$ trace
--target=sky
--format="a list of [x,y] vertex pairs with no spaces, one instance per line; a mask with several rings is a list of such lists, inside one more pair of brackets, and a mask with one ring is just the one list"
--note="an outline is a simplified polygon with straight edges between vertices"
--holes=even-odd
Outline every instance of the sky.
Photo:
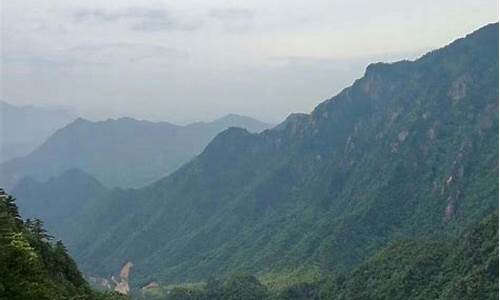
[[309,112],[319,103],[331,97],[360,77],[370,62],[414,59],[432,49],[438,48],[484,25],[498,20],[497,0],[377,0],[313,0],[303,1],[283,0],[225,1],[221,0],[131,1],[1,0],[1,71],[0,98],[12,104],[48,107],[64,107],[84,117],[97,120],[124,116],[181,123],[213,119],[229,113],[248,115],[269,122],[279,122],[292,112]]

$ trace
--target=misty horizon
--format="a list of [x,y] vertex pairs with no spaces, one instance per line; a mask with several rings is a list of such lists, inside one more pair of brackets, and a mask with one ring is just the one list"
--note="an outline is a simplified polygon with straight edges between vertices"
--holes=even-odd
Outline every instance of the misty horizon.
[[247,300],[498,299],[499,131],[499,41],[498,2],[494,0],[399,1],[335,0],[290,1],[286,0],[141,1],[59,0],[19,0],[1,2],[0,28],[0,299],[175,300]]
[[92,120],[125,117],[155,121],[167,121],[179,124],[212,120],[230,113],[248,116],[270,123],[279,123],[291,113],[309,113],[316,105],[333,96],[362,76],[367,65],[378,61],[389,62],[404,59],[415,59],[430,50],[444,45],[488,23],[496,21],[497,2],[488,0],[471,3],[464,1],[452,1],[409,3],[387,0],[383,3],[371,4],[336,1],[313,1],[306,8],[291,3],[251,1],[234,4],[218,1],[209,4],[190,1],[168,3],[161,1],[146,3],[131,0],[112,5],[108,3],[83,1],[56,1],[50,2],[16,1],[2,3],[2,83],[0,94],[3,100],[17,106],[30,105],[38,107],[62,107],[81,117]]

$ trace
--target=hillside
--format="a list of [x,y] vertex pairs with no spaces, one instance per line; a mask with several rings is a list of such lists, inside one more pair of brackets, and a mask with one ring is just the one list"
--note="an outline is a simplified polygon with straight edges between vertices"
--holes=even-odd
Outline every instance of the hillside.
[[0,185],[10,189],[23,178],[27,176],[40,180],[46,180],[69,169],[77,168],[95,177],[107,187],[139,187],[153,182],[170,173],[202,151],[208,142],[218,133],[231,126],[244,126],[251,131],[260,131],[270,126],[269,125],[244,116],[231,115],[208,123],[196,123],[185,126],[179,126],[164,122],[157,122],[141,121],[128,118],[123,118],[98,122],[93,122],[80,118],[55,133],[44,143],[34,151],[25,157],[11,160],[0,165]]
[[283,288],[277,288],[266,282],[261,282],[256,278],[247,274],[234,274],[222,279],[212,279],[197,285],[184,285],[172,287],[160,287],[143,291],[141,299],[155,300],[160,299],[172,300],[233,299],[304,300],[308,299],[313,300],[327,299],[331,300],[356,299],[362,300],[389,299],[446,299],[453,300],[498,299],[498,216],[494,214],[489,216],[479,224],[475,224],[456,239],[440,241],[425,240],[413,240],[399,241],[382,250],[351,272],[338,274],[334,277],[328,276],[308,282],[304,281],[292,284]]
[[353,272],[337,278],[323,291],[323,296],[329,299],[469,299],[498,299],[498,216],[494,214],[468,230],[456,240],[443,242],[421,241],[407,241],[394,244],[380,252]]
[[74,299],[97,300],[125,299],[117,295],[107,295],[92,291],[82,276],[72,258],[68,255],[65,247],[61,241],[53,242],[51,236],[45,231],[42,221],[37,219],[24,221],[20,217],[15,203],[15,199],[0,189],[0,274],[0,299],[11,300],[27,300],[32,299],[43,300]]
[[0,163],[16,157],[20,157],[28,154],[41,144],[52,134],[58,129],[66,125],[75,119],[73,115],[66,111],[58,109],[48,109],[29,106],[16,106],[0,100]]
[[73,233],[70,226],[74,223],[75,218],[83,212],[87,207],[91,206],[102,197],[106,195],[109,191],[93,177],[78,169],[69,169],[58,176],[53,177],[46,181],[38,181],[28,177],[23,179],[12,189],[12,193],[17,199],[17,203],[20,213],[26,218],[36,218],[44,220],[45,226],[50,233],[56,237],[64,240]]
[[238,128],[231,128],[219,134],[201,154],[171,175],[145,188],[134,190],[116,190],[91,213],[84,231],[68,243],[85,271],[107,274],[117,271],[126,261],[133,261],[135,282],[139,287],[153,281],[168,282],[202,280],[211,275],[222,276],[230,272],[242,271],[260,273],[315,269],[338,272],[350,270],[385,246],[398,239],[440,239],[454,237],[468,226],[477,222],[498,209],[498,24],[491,24],[415,61],[403,61],[391,64],[378,63],[368,66],[365,75],[336,96],[318,105],[311,114],[295,114],[273,129],[257,134]]

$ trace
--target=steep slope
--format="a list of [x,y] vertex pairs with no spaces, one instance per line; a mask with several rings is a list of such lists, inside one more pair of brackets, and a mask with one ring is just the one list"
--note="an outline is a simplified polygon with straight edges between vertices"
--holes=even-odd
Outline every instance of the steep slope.
[[0,190],[0,273],[0,299],[18,300],[25,299],[67,299],[71,298],[88,299],[96,299],[94,295],[76,267],[72,259],[68,256],[64,247],[60,242],[53,244],[48,242],[49,237],[45,232],[40,222],[23,222],[20,218],[13,198],[5,194],[3,190]]
[[144,189],[115,191],[93,211],[92,220],[77,241],[71,241],[74,253],[85,270],[106,274],[118,269],[124,262],[133,261],[136,284],[146,284],[150,281],[178,281],[203,279],[213,274],[222,275],[233,271],[278,272],[294,269],[348,270],[392,241],[404,238],[442,238],[455,235],[465,227],[478,221],[498,208],[498,24],[491,24],[415,61],[370,65],[362,78],[333,98],[318,105],[312,113],[291,115],[283,124],[259,134],[253,134],[241,128],[231,128],[218,135],[199,156],[168,177]]
[[38,108],[29,106],[20,107],[1,101],[0,102],[0,162],[6,161],[12,158],[26,155],[40,145],[53,133],[58,129],[66,125],[75,119],[73,115],[63,110]]
[[264,286],[254,277],[241,274],[235,274],[219,279],[212,278],[204,284],[152,288],[143,292],[145,299],[165,299],[169,300],[184,299],[196,300],[209,299],[228,299],[309,300],[327,299],[331,300],[352,299],[366,300],[385,299],[443,299],[455,300],[498,299],[498,216],[494,214],[468,229],[458,239],[441,241],[423,240],[413,240],[399,241],[382,250],[351,272],[341,274],[334,277],[329,276],[309,282],[299,282],[280,288],[268,283]]
[[325,289],[323,296],[328,299],[465,299],[498,299],[498,216],[495,214],[469,230],[458,239],[451,242],[409,241],[397,243],[382,251],[351,273],[338,278]]
[[91,206],[109,191],[94,178],[80,170],[76,169],[70,169],[58,176],[50,179],[45,182],[41,182],[28,177],[23,179],[12,189],[12,193],[16,198],[20,213],[26,218],[36,218],[44,220],[46,227],[51,234],[60,239],[65,240],[65,237],[73,233],[69,226],[73,223],[74,219],[84,211],[86,207]]
[[68,169],[75,168],[81,169],[95,177],[106,186],[136,187],[148,184],[170,173],[199,153],[214,136],[221,131],[231,126],[245,126],[251,131],[261,131],[269,125],[247,117],[234,116],[207,123],[197,123],[186,126],[179,126],[164,122],[157,123],[124,118],[99,122],[92,122],[82,119],[78,119],[55,133],[42,145],[28,156],[8,161],[0,165],[0,185],[11,188],[17,182],[27,175],[36,179],[43,180],[56,176]]
[[72,258],[68,254],[66,249],[61,241],[54,242],[52,236],[44,229],[42,221],[38,219],[23,221],[18,211],[14,198],[0,189],[0,300],[56,300],[71,299],[94,300],[125,300],[129,298],[112,292],[101,292],[93,291],[83,277]]

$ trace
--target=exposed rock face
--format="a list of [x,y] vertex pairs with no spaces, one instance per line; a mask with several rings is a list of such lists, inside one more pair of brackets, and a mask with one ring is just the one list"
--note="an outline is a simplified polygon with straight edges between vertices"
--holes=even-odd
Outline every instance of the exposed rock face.
[[463,75],[454,82],[453,83],[448,93],[449,97],[455,101],[457,101],[463,98],[467,95],[467,85],[471,82],[471,78],[467,75]]
[[133,266],[133,262],[127,262],[123,267],[121,271],[120,272],[120,281],[115,280],[113,276],[112,279],[115,283],[116,285],[114,290],[119,293],[121,294],[128,295],[130,291],[129,282],[129,277],[130,271]]
[[158,283],[156,282],[152,282],[142,288],[144,290],[154,289],[159,287]]
[[128,261],[122,269],[120,273],[120,278],[123,279],[128,280],[130,271],[133,266],[133,263]]

